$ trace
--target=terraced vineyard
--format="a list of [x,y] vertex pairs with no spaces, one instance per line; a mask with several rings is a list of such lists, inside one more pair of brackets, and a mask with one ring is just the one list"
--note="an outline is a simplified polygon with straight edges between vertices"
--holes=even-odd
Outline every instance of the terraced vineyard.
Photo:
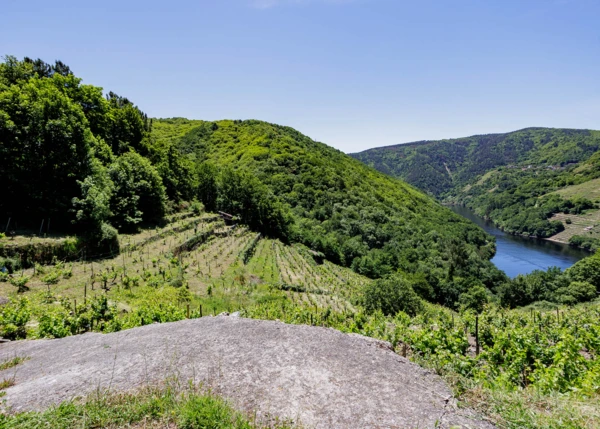
[[[596,210],[591,210],[580,215],[578,215],[559,213],[552,216],[549,221],[560,220],[566,228],[559,233],[549,238],[549,240],[565,243],[569,243],[569,240],[572,236],[577,235],[595,238],[600,238],[600,211]],[[569,219],[570,223],[566,220]]]
[[[315,308],[329,308],[334,311],[353,311],[352,299],[369,279],[326,261],[321,263],[320,258],[304,246],[284,244],[278,240],[266,239],[244,227],[226,226],[217,214],[194,215],[187,213],[171,218],[166,227],[145,230],[137,234],[121,236],[121,254],[96,255],[92,260],[83,250],[78,260],[72,262],[58,261],[52,265],[38,265],[17,271],[10,276],[5,275],[0,283],[0,295],[11,298],[16,302],[25,299],[31,314],[22,337],[57,337],[93,329],[95,324],[105,331],[116,330],[137,325],[247,309],[258,303],[283,300]],[[105,307],[101,316],[92,316],[99,302]],[[61,329],[53,329],[58,324]]]

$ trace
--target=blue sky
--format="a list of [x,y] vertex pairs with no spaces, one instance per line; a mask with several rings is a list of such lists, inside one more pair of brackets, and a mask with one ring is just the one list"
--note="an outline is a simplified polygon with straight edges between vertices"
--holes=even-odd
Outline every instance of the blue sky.
[[600,129],[600,9],[600,2],[595,0],[201,0],[142,1],[132,0],[77,1],[1,0],[0,54],[64,61],[86,82],[128,97],[154,118],[178,116],[200,119],[259,119],[291,126],[312,137],[347,152],[410,141],[509,131],[530,126],[544,126]]

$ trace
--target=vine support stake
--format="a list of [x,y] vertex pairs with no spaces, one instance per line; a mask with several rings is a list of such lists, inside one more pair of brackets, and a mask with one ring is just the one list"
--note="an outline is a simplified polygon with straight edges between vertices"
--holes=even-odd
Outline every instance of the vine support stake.
[[478,330],[479,324],[479,316],[476,316],[475,323],[475,331],[476,349],[476,356],[478,356],[480,351],[479,336]]
[[86,305],[87,301],[87,281],[84,285],[84,305]]
[[8,228],[11,221],[11,219],[9,216],[8,220],[5,230],[5,234],[8,230]]
[[188,320],[190,317],[190,306],[188,303],[186,307],[187,307],[186,311]]
[[200,317],[203,317],[202,305],[199,306],[199,311]]
[[41,236],[44,223],[44,219],[42,219],[42,220],[39,232],[39,236]]

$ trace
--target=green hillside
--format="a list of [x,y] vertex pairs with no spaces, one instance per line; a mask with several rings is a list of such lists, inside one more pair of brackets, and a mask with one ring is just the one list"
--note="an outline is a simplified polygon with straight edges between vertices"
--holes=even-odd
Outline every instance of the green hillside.
[[[421,295],[430,300],[455,306],[459,296],[475,283],[494,288],[505,278],[489,261],[495,250],[494,241],[480,229],[406,183],[381,174],[337,150],[314,141],[291,128],[253,120],[205,122],[182,119],[155,120],[147,117],[131,100],[100,88],[82,83],[64,63],[47,64],[40,60],[8,58],[0,66],[0,155],[0,176],[4,178],[7,191],[0,201],[0,221],[17,234],[77,234],[80,238],[70,247],[64,246],[53,256],[111,254],[119,249],[119,235],[162,224],[166,216],[194,202],[209,211],[225,211],[255,232],[290,243],[302,243],[331,261],[374,279],[399,271],[421,281]],[[25,265],[47,261],[38,250],[17,255]]]
[[[267,233],[275,232],[285,240],[302,243],[334,262],[351,267],[358,273],[375,278],[400,270],[409,274],[425,277],[432,288],[430,299],[449,303],[456,299],[455,285],[448,284],[447,279],[455,276],[480,279],[490,287],[504,277],[487,261],[494,253],[494,243],[481,231],[407,184],[379,173],[337,150],[312,140],[291,128],[258,121],[231,121],[203,122],[191,130],[189,121],[182,119],[154,120],[152,133],[154,144],[161,145],[170,135],[182,135],[174,145],[199,171],[198,190],[217,188],[216,192],[199,193],[198,197],[209,210],[218,209],[240,215],[246,222]],[[277,221],[253,219],[254,204],[229,204],[218,190],[219,185],[232,197],[240,187],[253,188],[257,200],[262,195],[270,195],[266,199],[278,212]],[[214,174],[220,175],[221,185],[213,183]],[[451,295],[441,292],[444,288],[453,289]],[[240,185],[245,181],[252,185]]]
[[[489,262],[496,248],[492,238],[412,185],[382,173],[291,128],[259,121],[150,119],[129,99],[81,82],[65,64],[7,57],[0,67],[0,171],[5,191],[0,201],[0,337],[6,339],[57,338],[89,332],[112,332],[143,325],[203,317],[231,310],[250,317],[329,327],[389,341],[397,352],[448,377],[460,399],[483,410],[500,428],[597,427],[599,422],[598,293],[600,289],[600,254],[583,259],[565,272],[555,269],[509,279]],[[546,229],[548,215],[555,210],[586,214],[592,202],[580,197],[600,176],[595,132],[537,129],[520,131],[499,146],[506,149],[504,164],[498,164],[497,146],[491,143],[448,143],[448,153],[458,154],[428,168],[427,157],[436,158],[435,142],[408,146],[413,175],[438,183],[437,173],[451,177],[448,189],[435,195],[464,203],[500,222],[505,214],[519,227]],[[26,427],[37,415],[0,416],[6,427]],[[14,376],[1,381],[0,396],[16,382]],[[488,147],[487,164],[477,164],[477,151]],[[217,211],[233,214],[233,225],[225,223]],[[17,356],[1,365],[16,365],[28,356]]]
[[479,215],[490,218],[499,226],[508,232],[539,237],[549,237],[563,230],[564,224],[547,220],[555,213],[567,213],[578,214],[595,206],[594,194],[584,195],[565,192],[546,195],[572,185],[585,183],[600,176],[600,164],[596,153],[600,147],[600,132],[588,130],[530,128],[506,134],[492,134],[459,139],[412,143],[373,149],[352,156],[382,171],[403,179],[423,190],[447,202],[464,204],[475,210]]

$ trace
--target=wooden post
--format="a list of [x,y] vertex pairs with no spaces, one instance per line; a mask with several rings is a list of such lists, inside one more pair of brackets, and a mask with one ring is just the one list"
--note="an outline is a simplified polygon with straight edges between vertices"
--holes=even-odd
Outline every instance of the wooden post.
[[200,317],[203,317],[202,305],[199,306],[199,311]]
[[189,320],[190,316],[190,306],[191,305],[187,304],[187,317]]
[[74,314],[75,318],[77,316],[76,299],[74,299]]
[[84,285],[84,305],[86,305],[87,301],[87,281]]
[[5,230],[5,234],[8,230],[9,224],[10,224],[11,218],[9,217]]
[[476,346],[476,356],[480,355],[479,354],[480,348],[479,342],[478,327],[478,322],[479,316],[476,316],[475,332]]
[[41,236],[42,230],[44,223],[44,219],[42,219],[42,220],[39,232],[39,236]]
[[403,345],[403,349],[402,356],[405,357],[407,356],[407,345],[404,341]]

